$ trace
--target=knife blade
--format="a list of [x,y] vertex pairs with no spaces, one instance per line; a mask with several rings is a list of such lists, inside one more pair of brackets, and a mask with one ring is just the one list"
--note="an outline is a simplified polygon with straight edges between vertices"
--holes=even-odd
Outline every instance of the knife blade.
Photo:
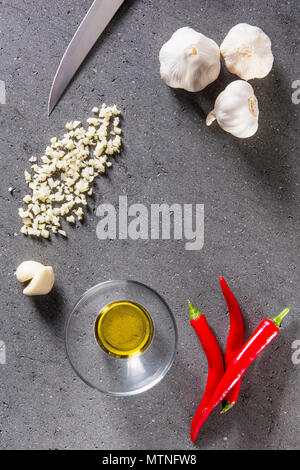
[[48,116],[50,114],[59,100],[65,89],[75,73],[94,44],[124,1],[125,0],[94,0],[90,8],[79,26],[67,48],[62,58],[56,73],[54,77],[50,92],[48,104]]

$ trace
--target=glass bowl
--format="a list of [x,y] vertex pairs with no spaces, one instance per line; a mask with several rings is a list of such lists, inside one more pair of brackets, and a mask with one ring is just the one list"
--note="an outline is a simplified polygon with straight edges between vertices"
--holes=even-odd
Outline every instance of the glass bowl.
[[[146,391],[158,383],[167,373],[173,362],[176,350],[177,340],[177,326],[173,315],[167,304],[161,296],[151,288],[139,282],[128,280],[111,280],[96,285],[85,292],[77,302],[67,318],[65,329],[65,341],[67,356],[73,368],[79,377],[88,385],[104,393],[115,396],[130,396]],[[153,335],[148,347],[136,356],[125,358],[115,357],[109,354],[99,345],[95,332],[95,325],[101,311],[110,304],[119,300],[127,300],[141,305],[149,314],[152,320],[153,328]]]

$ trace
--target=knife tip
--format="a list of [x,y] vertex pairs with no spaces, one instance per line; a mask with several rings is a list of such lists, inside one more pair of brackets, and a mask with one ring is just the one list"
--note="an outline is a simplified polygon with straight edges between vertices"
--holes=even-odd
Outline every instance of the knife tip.
[[57,103],[57,101],[56,94],[54,89],[55,81],[55,77],[52,84],[49,95],[48,102],[48,115],[49,117],[52,112]]
[[55,105],[54,106],[51,102],[51,96],[49,97],[48,106],[48,116],[50,116],[50,114],[51,114],[53,110]]

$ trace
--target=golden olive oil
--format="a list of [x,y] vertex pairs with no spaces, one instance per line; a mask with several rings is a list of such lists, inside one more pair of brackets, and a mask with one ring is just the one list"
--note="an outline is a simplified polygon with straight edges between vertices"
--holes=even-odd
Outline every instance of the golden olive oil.
[[104,351],[113,356],[119,358],[129,358],[137,355],[146,350],[150,343],[153,335],[153,324],[150,316],[146,309],[137,303],[126,300],[119,300],[109,304],[102,309],[95,322],[95,333],[98,343]]

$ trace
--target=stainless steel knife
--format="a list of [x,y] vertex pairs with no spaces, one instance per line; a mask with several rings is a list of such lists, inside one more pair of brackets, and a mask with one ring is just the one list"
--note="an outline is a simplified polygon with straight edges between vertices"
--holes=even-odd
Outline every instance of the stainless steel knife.
[[50,114],[70,81],[80,65],[100,35],[104,30],[116,12],[125,0],[94,0],[94,1],[78,28],[67,48],[62,58],[52,83],[48,104],[48,114]]

